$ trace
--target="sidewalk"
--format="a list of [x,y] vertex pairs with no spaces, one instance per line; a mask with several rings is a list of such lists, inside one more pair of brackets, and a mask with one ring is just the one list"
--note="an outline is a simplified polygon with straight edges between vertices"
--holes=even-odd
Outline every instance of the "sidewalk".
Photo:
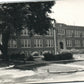
[[84,66],[71,64],[52,64],[42,67],[38,68],[38,72],[40,73],[49,72],[47,73],[52,74],[65,73],[72,73],[84,71]]
[[82,67],[83,66],[79,66],[71,64],[51,64],[46,66],[40,67],[38,68],[36,72],[36,75],[34,76],[29,77],[29,79],[27,79],[27,82],[32,83],[44,83],[42,82],[46,83],[49,82],[47,83],[52,82],[62,82],[77,81],[84,81],[84,66]]

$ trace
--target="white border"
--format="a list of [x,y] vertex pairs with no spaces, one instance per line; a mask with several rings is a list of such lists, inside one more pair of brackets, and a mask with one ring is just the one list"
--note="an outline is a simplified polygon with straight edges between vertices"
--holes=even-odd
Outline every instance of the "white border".
[[0,4],[7,3],[14,3],[27,2],[43,2],[52,1],[56,1],[54,0],[0,0]]

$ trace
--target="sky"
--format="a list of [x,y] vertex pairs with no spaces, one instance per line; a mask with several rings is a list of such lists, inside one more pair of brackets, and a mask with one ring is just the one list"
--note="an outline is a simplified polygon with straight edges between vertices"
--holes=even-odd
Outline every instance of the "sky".
[[70,25],[83,26],[84,26],[84,0],[57,0],[56,3],[52,8],[53,13],[51,15],[52,18],[57,19],[55,20],[59,23],[64,23]]
[[[57,19],[55,20],[59,23],[64,23],[69,25],[73,25],[84,26],[84,0],[55,0],[56,2],[56,3],[52,8],[53,13],[51,15],[52,18]],[[46,0],[0,0],[0,4],[2,2],[24,2],[22,1],[26,2],[24,1],[28,2],[33,1],[33,2],[36,1],[48,1]],[[50,1],[52,0],[47,0]]]

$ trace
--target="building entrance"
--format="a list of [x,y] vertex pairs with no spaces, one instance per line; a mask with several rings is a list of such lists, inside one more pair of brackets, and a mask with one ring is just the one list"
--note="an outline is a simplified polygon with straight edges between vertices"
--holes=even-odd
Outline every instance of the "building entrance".
[[60,42],[60,49],[64,49],[64,45],[63,42]]

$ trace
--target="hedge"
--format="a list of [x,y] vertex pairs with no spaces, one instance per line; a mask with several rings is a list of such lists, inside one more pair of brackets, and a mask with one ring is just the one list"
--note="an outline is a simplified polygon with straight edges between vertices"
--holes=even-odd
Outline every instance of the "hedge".
[[47,53],[45,54],[44,55],[44,60],[49,61],[62,60],[68,60],[73,59],[73,54],[71,53],[64,53],[56,55],[50,54],[51,53]]
[[11,54],[9,58],[12,60],[20,60],[27,61],[25,60],[32,61],[34,60],[33,56],[29,55],[27,58],[25,55],[26,54],[12,54],[12,56]]

